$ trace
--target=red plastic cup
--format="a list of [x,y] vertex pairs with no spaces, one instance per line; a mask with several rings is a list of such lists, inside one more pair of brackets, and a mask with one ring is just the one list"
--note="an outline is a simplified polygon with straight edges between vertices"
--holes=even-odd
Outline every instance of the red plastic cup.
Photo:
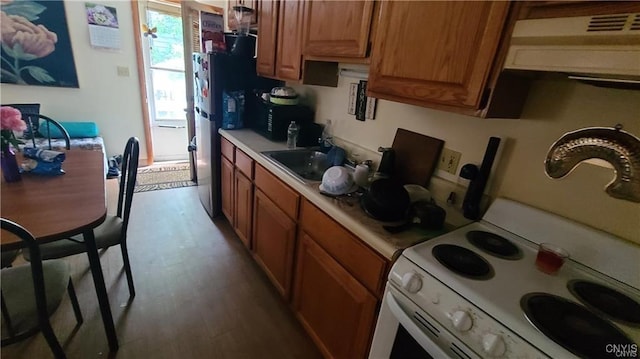
[[536,260],[536,265],[539,270],[547,274],[555,275],[562,266],[564,264],[565,260],[569,258],[569,253],[565,250],[553,244],[547,243],[540,243],[539,246],[537,255]]

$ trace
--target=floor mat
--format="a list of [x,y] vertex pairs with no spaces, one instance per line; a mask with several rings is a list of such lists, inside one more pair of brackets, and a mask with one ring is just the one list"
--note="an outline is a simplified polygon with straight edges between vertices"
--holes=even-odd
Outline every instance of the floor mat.
[[141,192],[192,186],[197,185],[189,178],[191,178],[188,161],[181,163],[177,163],[155,164],[151,166],[143,167],[139,168],[134,192]]

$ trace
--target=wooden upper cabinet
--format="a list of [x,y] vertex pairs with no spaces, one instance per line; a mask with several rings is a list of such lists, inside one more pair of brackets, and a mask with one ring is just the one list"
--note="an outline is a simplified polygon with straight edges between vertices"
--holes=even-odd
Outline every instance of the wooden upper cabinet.
[[301,49],[303,12],[304,4],[302,1],[292,0],[283,0],[279,2],[278,17],[277,43],[276,66],[276,77],[282,80],[292,80],[296,81],[300,79],[302,58]]
[[269,77],[275,76],[275,69],[278,22],[277,24],[278,8],[278,1],[266,0],[262,0],[258,2],[258,13],[259,19],[258,26],[257,53],[257,71],[258,75]]
[[383,1],[381,5],[379,22],[374,40],[368,86],[369,96],[429,107],[433,104],[478,109],[495,59],[510,5],[510,2],[470,2],[450,1],[446,2],[398,1]]
[[304,28],[305,32],[303,54],[313,56],[344,57],[362,58],[367,56],[370,29],[373,15],[374,1],[320,1],[314,0],[306,3]]

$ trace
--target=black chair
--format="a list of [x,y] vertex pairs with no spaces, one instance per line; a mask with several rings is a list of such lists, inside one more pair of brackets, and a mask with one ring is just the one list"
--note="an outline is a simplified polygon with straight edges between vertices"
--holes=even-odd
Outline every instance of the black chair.
[[2,339],[1,346],[12,344],[33,335],[40,331],[42,332],[56,358],[66,358],[65,354],[52,329],[49,318],[60,305],[66,288],[70,298],[78,325],[83,322],[82,316],[70,275],[69,266],[65,261],[58,260],[48,261],[41,261],[39,246],[34,237],[23,227],[3,217],[0,221],[1,229],[19,237],[30,253],[31,263],[4,269],[1,272],[1,287],[0,298],[3,322]]
[[[103,249],[120,244],[124,265],[131,298],[135,297],[135,291],[128,253],[127,244],[127,231],[133,195],[136,182],[139,156],[139,140],[135,137],[131,137],[128,141],[124,151],[122,163],[122,173],[120,179],[117,212],[115,216],[108,215],[105,222],[94,229],[95,240],[98,248]],[[86,252],[86,248],[81,235],[69,239],[52,242],[40,246],[43,259],[55,259]],[[24,257],[29,261],[29,255],[25,252]]]
[[30,139],[34,148],[38,148],[36,141],[37,136],[48,140],[48,148],[49,150],[53,149],[51,141],[52,137],[51,127],[53,127],[57,130],[54,132],[59,132],[65,141],[65,146],[66,150],[69,150],[71,141],[68,133],[60,123],[44,115],[32,113],[22,113],[22,119],[27,123],[28,133],[30,133]]

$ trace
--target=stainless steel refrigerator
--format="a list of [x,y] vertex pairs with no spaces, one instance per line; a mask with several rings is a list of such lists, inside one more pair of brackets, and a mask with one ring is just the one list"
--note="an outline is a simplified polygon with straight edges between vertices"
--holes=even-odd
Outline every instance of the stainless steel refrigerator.
[[252,90],[256,78],[255,59],[219,52],[221,53],[196,53],[192,54],[194,74],[194,91],[196,166],[199,197],[207,213],[212,217],[218,216],[221,212],[221,193],[220,174],[221,170],[220,155],[220,136],[217,132],[221,125],[223,114],[222,97],[223,91]]

